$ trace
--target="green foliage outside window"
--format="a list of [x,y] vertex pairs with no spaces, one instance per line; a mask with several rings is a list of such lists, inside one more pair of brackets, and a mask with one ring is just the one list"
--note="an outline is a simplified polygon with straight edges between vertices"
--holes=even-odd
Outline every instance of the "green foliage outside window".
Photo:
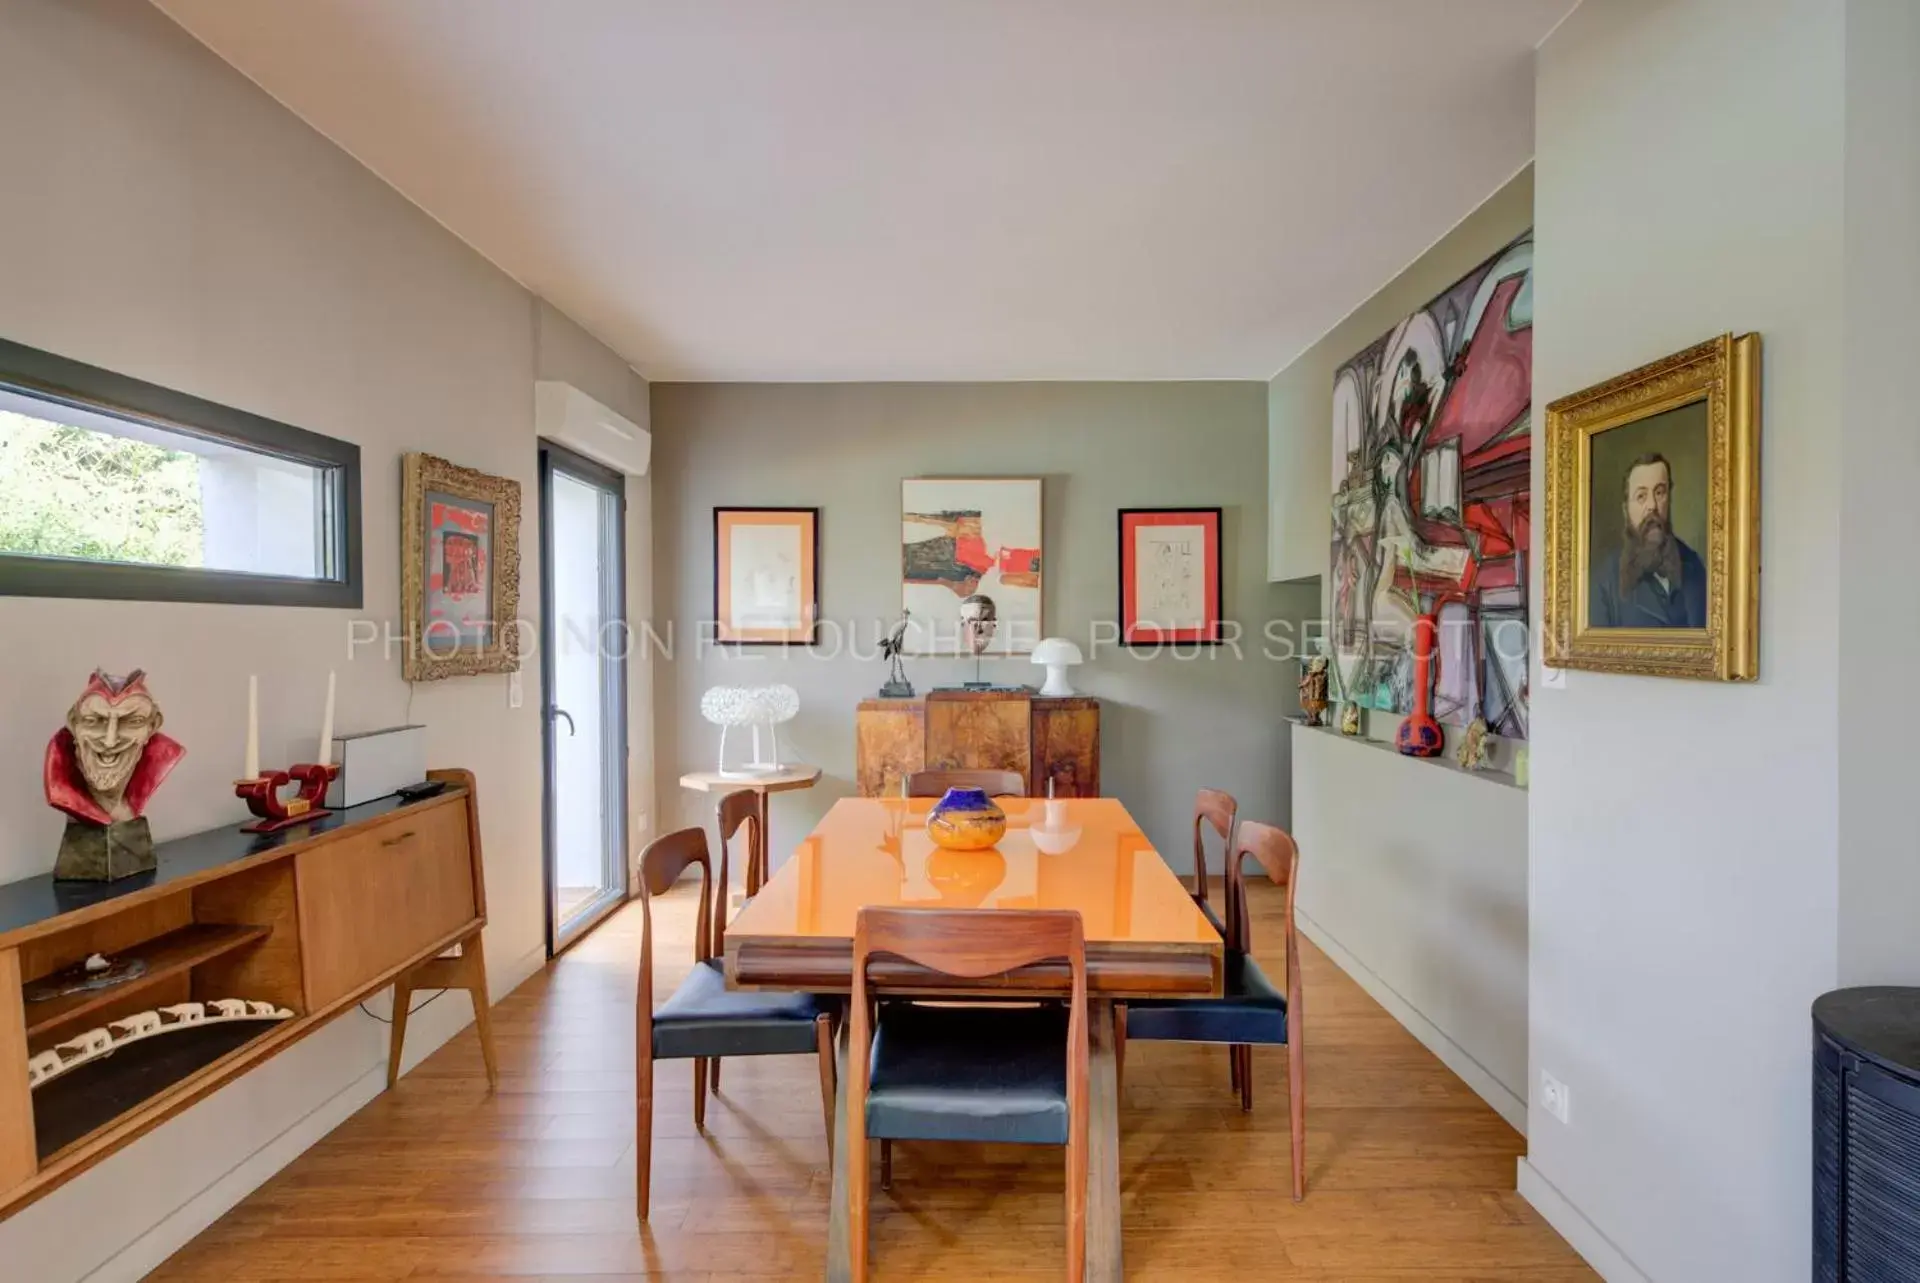
[[198,568],[203,564],[203,520],[198,458],[193,454],[0,410],[0,552]]

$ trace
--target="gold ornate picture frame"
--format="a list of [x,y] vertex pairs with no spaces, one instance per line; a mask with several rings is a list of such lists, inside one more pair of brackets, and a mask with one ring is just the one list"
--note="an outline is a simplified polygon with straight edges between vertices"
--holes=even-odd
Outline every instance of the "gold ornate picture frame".
[[519,667],[518,597],[519,593],[521,490],[519,482],[466,468],[429,454],[411,453],[402,457],[402,626],[406,641],[402,658],[404,679],[412,681],[516,671]]
[[1760,336],[1721,336],[1554,402],[1546,410],[1545,663],[1555,667],[1723,681],[1752,680],[1758,676],[1760,535]]

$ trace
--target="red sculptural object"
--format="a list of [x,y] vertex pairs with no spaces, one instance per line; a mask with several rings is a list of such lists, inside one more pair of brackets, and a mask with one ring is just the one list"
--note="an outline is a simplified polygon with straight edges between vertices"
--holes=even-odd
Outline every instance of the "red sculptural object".
[[1414,707],[1397,730],[1396,746],[1401,754],[1418,757],[1437,757],[1444,750],[1444,736],[1440,725],[1432,714],[1434,666],[1438,640],[1437,613],[1429,612],[1419,616],[1414,622]]

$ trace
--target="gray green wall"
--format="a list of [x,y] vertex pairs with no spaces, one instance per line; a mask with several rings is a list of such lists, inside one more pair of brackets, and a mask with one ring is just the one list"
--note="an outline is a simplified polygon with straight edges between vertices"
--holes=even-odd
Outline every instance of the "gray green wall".
[[[658,787],[662,825],[711,822],[710,800],[677,788],[679,773],[712,767],[717,732],[698,713],[699,696],[710,684],[788,682],[799,691],[803,710],[791,727],[794,752],[826,770],[819,788],[775,799],[773,856],[778,861],[834,799],[854,793],[854,710],[885,678],[874,636],[900,612],[900,481],[921,474],[1044,477],[1044,628],[1086,644],[1093,623],[1116,617],[1118,587],[1116,510],[1124,506],[1221,506],[1224,510],[1225,610],[1245,631],[1241,654],[1210,648],[1193,659],[1138,657],[1109,646],[1073,674],[1078,688],[1103,700],[1103,792],[1123,798],[1170,862],[1188,868],[1193,792],[1203,784],[1233,791],[1247,816],[1288,823],[1289,743],[1282,717],[1294,708],[1295,664],[1264,658],[1262,634],[1270,620],[1297,620],[1317,607],[1313,590],[1266,583],[1266,386],[1255,381],[1141,384],[1056,383],[955,385],[653,385],[656,628],[673,624],[677,658],[656,660]],[[717,505],[817,506],[822,509],[820,582],[825,620],[858,624],[859,655],[774,646],[698,654],[692,634],[712,614],[712,508]],[[919,690],[971,677],[971,660],[910,659],[908,675]],[[1023,659],[987,662],[989,678],[1035,683],[1043,674]]]

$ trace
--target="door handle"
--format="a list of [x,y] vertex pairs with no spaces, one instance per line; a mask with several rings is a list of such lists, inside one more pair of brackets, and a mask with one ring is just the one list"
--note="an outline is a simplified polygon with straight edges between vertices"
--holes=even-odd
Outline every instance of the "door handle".
[[567,711],[557,706],[549,706],[549,719],[560,718],[565,718],[569,728],[569,738],[573,737],[576,732],[574,720]]

